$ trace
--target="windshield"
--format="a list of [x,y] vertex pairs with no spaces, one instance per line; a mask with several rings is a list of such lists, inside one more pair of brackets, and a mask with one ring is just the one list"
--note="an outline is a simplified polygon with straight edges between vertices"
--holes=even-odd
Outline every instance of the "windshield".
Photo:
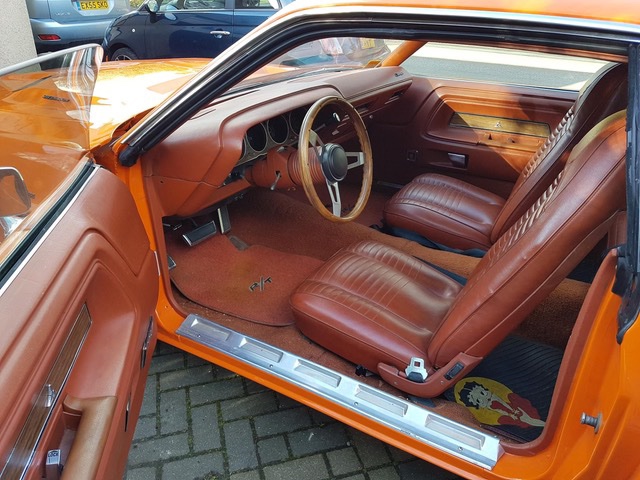
[[316,74],[331,70],[351,69],[373,67],[379,64],[386,58],[399,42],[377,39],[357,37],[334,37],[314,41],[303,44],[274,59],[240,84],[240,89],[249,86]]

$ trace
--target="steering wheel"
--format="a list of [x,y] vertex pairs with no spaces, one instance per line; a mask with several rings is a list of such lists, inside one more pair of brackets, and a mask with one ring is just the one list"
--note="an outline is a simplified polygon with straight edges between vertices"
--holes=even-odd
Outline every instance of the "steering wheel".
[[[324,218],[336,222],[347,222],[356,218],[363,210],[369,197],[373,180],[371,144],[363,120],[353,106],[343,98],[335,96],[327,96],[316,101],[307,112],[301,127],[298,153],[300,165],[301,182],[307,197],[311,204]],[[332,104],[338,105],[340,109],[344,111],[354,126],[362,152],[346,152],[340,145],[331,143],[324,144],[317,134],[312,130],[312,126],[319,112],[325,107]],[[343,216],[340,196],[339,183],[346,177],[349,169],[363,166],[362,182],[359,196],[353,209]],[[332,212],[327,209],[317,194],[314,184],[312,174],[313,167],[312,162],[319,162],[332,201]],[[311,145],[311,151],[315,151],[316,155],[310,155],[310,150],[306,145]],[[355,159],[350,163],[349,158]]]

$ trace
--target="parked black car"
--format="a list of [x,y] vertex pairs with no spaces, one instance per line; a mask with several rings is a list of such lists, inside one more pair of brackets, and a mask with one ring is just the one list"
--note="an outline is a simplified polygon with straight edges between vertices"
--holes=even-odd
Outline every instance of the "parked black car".
[[153,58],[214,57],[292,0],[146,0],[141,7],[116,19],[106,31],[103,43],[106,56],[111,60],[144,59]]

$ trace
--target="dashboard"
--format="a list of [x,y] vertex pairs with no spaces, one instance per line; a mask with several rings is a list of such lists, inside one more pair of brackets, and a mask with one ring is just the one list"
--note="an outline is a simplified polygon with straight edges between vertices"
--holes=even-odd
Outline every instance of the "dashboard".
[[[163,141],[143,156],[142,163],[144,174],[156,194],[163,216],[192,216],[251,187],[271,187],[276,176],[275,167],[271,176],[271,156],[290,156],[297,151],[300,129],[308,109],[318,100],[328,96],[339,96],[349,101],[358,111],[365,122],[384,113],[385,108],[400,98],[412,83],[411,76],[400,67],[377,68],[329,72],[262,86],[228,95],[205,107]],[[351,123],[345,115],[330,106],[320,111],[312,128],[324,142],[344,143],[354,136]],[[291,184],[292,179],[286,178],[276,186],[281,189]]]

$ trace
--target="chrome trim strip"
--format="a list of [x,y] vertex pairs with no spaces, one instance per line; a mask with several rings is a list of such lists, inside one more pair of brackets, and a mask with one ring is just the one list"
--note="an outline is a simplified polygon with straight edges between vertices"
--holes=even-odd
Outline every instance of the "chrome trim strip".
[[18,436],[3,468],[0,472],[0,479],[20,479],[24,478],[37,452],[37,448],[44,433],[54,408],[72,371],[89,332],[92,322],[87,306],[84,304],[69,332],[48,374],[43,386],[38,394],[26,419],[23,428]]
[[[91,179],[95,176],[97,171],[100,167],[92,163],[93,170],[86,179],[83,185],[81,185],[75,195],[68,202],[64,209],[52,223],[45,233],[40,238],[36,244],[31,247],[27,255],[6,280],[0,288],[0,296],[4,293],[24,268],[36,252],[46,240],[68,211],[74,205],[78,198],[84,191]],[[82,174],[82,168],[78,172],[76,179]],[[67,189],[71,188],[72,185],[68,185]]]
[[498,438],[455,422],[410,402],[366,385],[332,370],[275,347],[212,322],[198,315],[190,314],[177,330],[177,334],[258,368],[356,412],[414,438],[430,446],[487,469],[492,469],[504,452]]

